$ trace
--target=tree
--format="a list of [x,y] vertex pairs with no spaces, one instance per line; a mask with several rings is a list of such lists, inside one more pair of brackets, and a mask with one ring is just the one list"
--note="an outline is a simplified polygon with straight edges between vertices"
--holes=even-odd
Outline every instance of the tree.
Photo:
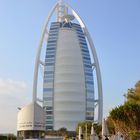
[[59,134],[63,136],[65,136],[67,133],[67,129],[65,128],[60,128],[58,131]]
[[138,81],[135,85],[135,87],[130,89],[129,88],[127,94],[124,95],[126,99],[126,102],[135,103],[139,104],[140,106],[140,81]]
[[125,104],[115,108],[110,112],[110,116],[109,116],[112,120],[114,124],[115,128],[118,132],[118,129],[122,134],[126,136],[126,138],[130,136],[128,135],[131,135],[131,133],[140,131],[140,105],[134,103],[130,103],[129,102],[125,103]]
[[130,135],[133,140],[138,139],[136,138],[140,137],[140,81],[138,81],[135,86],[134,88],[128,89],[128,91],[125,95],[126,100],[124,104],[114,108],[109,114],[109,118],[108,119],[109,121],[110,119],[114,126],[116,131],[120,130],[119,131],[125,136],[127,140]]
[[128,89],[127,94],[126,94],[123,96],[127,99],[126,100],[124,104],[117,107],[116,107],[110,111],[109,115],[108,120],[112,126],[112,129],[115,128],[115,131],[119,131],[118,130],[124,135],[125,135],[126,140],[127,138],[128,140],[130,135],[132,140],[137,140],[135,139],[140,138],[140,105],[140,81],[139,81],[135,84],[134,88]]
[[108,127],[109,133],[110,135],[114,135],[115,133],[115,127],[113,122],[111,118],[109,116],[106,121]]

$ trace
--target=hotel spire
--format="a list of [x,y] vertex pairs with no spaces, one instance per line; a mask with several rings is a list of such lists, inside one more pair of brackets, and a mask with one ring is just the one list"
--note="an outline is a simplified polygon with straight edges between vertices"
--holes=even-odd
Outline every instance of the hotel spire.
[[68,9],[64,1],[63,0],[59,0],[57,10],[57,21],[60,22],[64,21],[64,18],[63,17],[68,14]]

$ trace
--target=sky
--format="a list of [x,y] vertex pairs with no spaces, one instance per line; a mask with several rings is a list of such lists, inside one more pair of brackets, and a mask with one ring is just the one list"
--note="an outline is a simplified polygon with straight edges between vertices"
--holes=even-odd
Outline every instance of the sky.
[[[111,109],[116,106],[122,104],[125,100],[123,96],[127,91],[128,88],[134,87],[135,83],[140,79],[140,7],[140,0],[76,0],[66,0],[80,15],[84,21],[91,35],[96,49],[99,61],[102,75],[104,104],[104,117],[106,117]],[[16,133],[16,128],[18,107],[22,107],[30,102],[32,98],[32,89],[34,66],[37,49],[43,25],[50,9],[52,8],[56,0],[0,0],[0,133]],[[39,92],[43,91],[41,88]]]

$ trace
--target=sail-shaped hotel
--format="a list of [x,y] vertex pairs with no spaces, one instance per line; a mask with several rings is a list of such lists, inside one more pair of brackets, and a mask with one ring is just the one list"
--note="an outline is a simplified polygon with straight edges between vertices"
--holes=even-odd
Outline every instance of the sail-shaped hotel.
[[[98,60],[94,46],[92,40],[88,31],[84,23],[78,14],[67,4],[59,0],[53,8],[49,15],[44,28],[39,46],[38,52],[36,60],[34,79],[33,92],[33,101],[37,101],[37,90],[38,68],[41,62],[44,67],[43,92],[43,107],[46,113],[46,130],[57,130],[61,128],[66,128],[70,131],[74,131],[78,122],[87,120],[88,121],[94,121],[95,117],[95,107],[98,106],[97,112],[98,120],[101,124],[102,118],[103,99],[102,96],[102,86],[100,70]],[[45,62],[40,61],[40,54],[44,38],[47,40]],[[95,100],[94,79],[93,71],[95,71],[96,76],[97,80],[97,96]],[[57,13],[57,20],[55,21],[50,20],[54,13]]]

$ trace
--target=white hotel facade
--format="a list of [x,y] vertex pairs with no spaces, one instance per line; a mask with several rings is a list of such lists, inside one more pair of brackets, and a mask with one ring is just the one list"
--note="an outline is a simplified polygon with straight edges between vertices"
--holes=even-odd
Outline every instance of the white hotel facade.
[[52,22],[49,33],[49,37],[46,51],[46,55],[44,77],[43,101],[43,105],[46,111],[46,129],[54,129],[56,130],[62,127],[69,128],[69,131],[75,129],[76,125],[79,121],[86,120],[94,120],[94,87],[92,67],[89,52],[84,34],[79,24],[74,23],[70,22],[69,23],[63,22]]
[[[43,98],[43,106],[46,112],[46,130],[57,130],[63,127],[67,128],[70,131],[74,131],[78,122],[86,120],[89,121],[94,121],[95,110],[95,106],[98,105],[98,121],[101,122],[102,120],[102,86],[99,65],[95,49],[93,45],[92,41],[85,25],[80,18],[73,9],[66,4],[61,2],[58,2],[53,9],[50,15],[52,17],[53,12],[57,12],[57,22],[51,22],[48,34],[46,52],[44,70]],[[95,69],[97,77],[98,91],[98,99],[95,99],[93,69]],[[67,12],[71,10],[70,14]],[[77,18],[78,22],[75,20]]]

